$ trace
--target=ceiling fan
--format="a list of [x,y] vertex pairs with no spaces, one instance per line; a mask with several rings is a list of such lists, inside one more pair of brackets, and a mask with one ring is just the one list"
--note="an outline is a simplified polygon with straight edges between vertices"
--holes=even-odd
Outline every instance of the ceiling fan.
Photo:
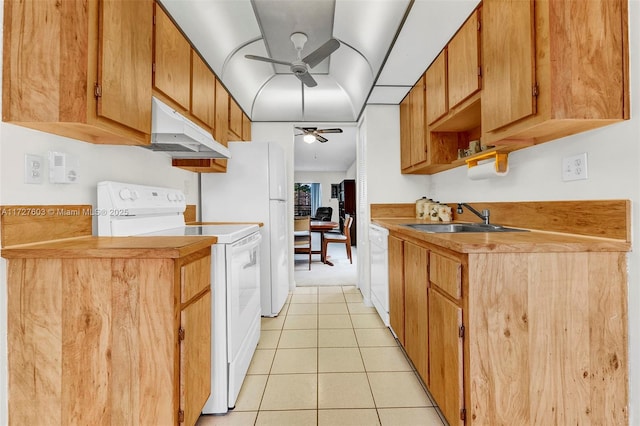
[[291,62],[253,55],[245,55],[245,58],[255,60],[289,66],[292,73],[305,85],[309,87],[316,87],[317,83],[308,70],[316,66],[336,50],[340,47],[340,42],[333,38],[324,43],[324,44],[303,58],[301,58],[301,53],[307,40],[307,35],[301,32],[294,32],[290,38],[297,52],[297,60]]
[[307,143],[312,143],[316,141],[316,140],[322,143],[329,141],[324,137],[320,134],[333,133],[343,133],[342,129],[338,128],[324,129],[319,129],[315,127],[296,127],[294,128],[302,132],[295,136],[304,135],[303,140]]

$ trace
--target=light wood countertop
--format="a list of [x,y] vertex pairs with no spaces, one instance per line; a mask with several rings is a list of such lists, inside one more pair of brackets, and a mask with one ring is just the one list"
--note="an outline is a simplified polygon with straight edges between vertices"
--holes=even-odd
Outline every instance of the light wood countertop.
[[133,236],[121,237],[101,237],[85,236],[87,237],[71,238],[28,244],[9,246],[2,249],[1,255],[5,258],[151,258],[181,258],[217,243],[217,238],[209,236],[174,236],[142,237]]
[[624,240],[584,236],[573,234],[532,230],[528,232],[461,233],[429,233],[418,231],[402,225],[417,223],[434,223],[410,217],[382,218],[372,219],[372,223],[382,226],[391,232],[462,253],[486,253],[565,252],[626,252],[631,250],[631,244]]

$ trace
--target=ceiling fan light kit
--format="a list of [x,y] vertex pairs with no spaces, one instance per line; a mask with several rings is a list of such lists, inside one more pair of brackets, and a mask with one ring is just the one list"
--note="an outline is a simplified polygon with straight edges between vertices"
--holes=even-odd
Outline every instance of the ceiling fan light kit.
[[315,127],[295,127],[295,129],[303,132],[296,135],[297,136],[303,135],[303,141],[310,144],[316,141],[316,140],[322,143],[324,143],[329,140],[320,134],[327,133],[341,133],[344,131],[339,128],[323,129],[319,129]]

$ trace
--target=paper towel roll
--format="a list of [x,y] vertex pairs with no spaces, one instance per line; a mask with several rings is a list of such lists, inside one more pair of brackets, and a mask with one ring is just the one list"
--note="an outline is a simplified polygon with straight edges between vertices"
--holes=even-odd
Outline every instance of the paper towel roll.
[[507,175],[509,170],[508,165],[504,172],[499,172],[496,170],[495,161],[489,161],[475,166],[467,169],[467,174],[469,179],[474,180],[479,180],[486,179],[503,176]]

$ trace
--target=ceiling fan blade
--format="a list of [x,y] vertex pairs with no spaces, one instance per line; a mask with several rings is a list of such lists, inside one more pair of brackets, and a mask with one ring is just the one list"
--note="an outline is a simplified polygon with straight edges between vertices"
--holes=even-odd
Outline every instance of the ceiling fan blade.
[[317,86],[317,83],[313,77],[307,72],[308,73],[300,74],[294,74],[302,83],[308,87],[313,87]]
[[316,138],[319,142],[324,143],[328,141],[329,140],[320,135],[316,134]]
[[308,64],[311,69],[321,62],[336,50],[340,47],[340,42],[335,39],[330,39],[325,43],[317,49],[302,59],[302,61]]
[[333,128],[331,129],[323,129],[317,130],[316,134],[317,133],[342,133],[343,131],[342,129],[338,128]]
[[289,62],[272,59],[270,58],[253,55],[245,55],[245,58],[253,60],[256,60],[271,63],[279,64],[288,66],[292,66],[293,65]]
[[318,128],[316,127],[294,127],[294,128],[303,132],[306,133],[312,132],[316,130]]

